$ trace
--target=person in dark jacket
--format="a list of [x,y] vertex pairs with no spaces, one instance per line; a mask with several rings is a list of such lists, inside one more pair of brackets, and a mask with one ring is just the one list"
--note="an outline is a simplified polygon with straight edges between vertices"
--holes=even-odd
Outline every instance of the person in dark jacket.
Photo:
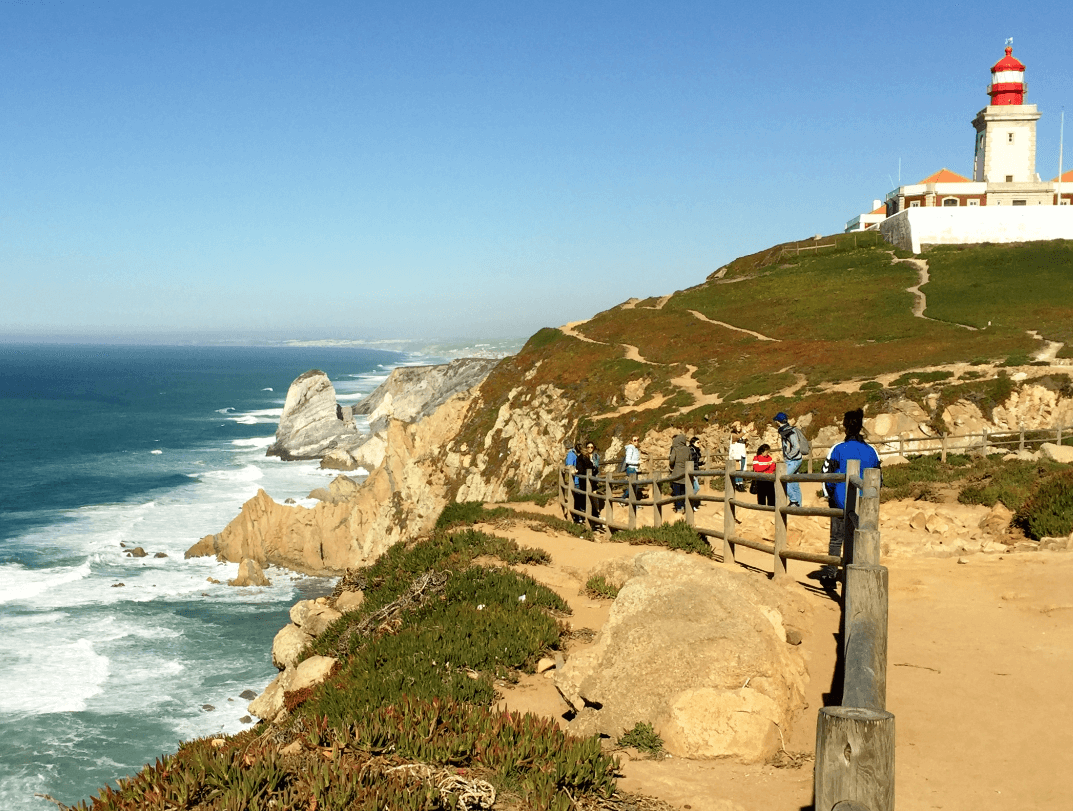
[[670,475],[674,480],[671,484],[672,495],[675,497],[674,508],[675,513],[684,511],[685,480],[687,464],[690,460],[689,442],[684,433],[679,433],[673,438],[668,460],[670,471]]
[[[589,442],[584,447],[577,460],[577,470],[581,483],[581,489],[586,490],[586,475],[594,477],[589,486],[593,493],[597,492],[598,484],[595,480],[599,473],[599,466],[600,458],[594,447],[593,443]],[[599,517],[604,500],[593,495],[591,499],[591,516]],[[584,504],[585,495],[582,495],[582,503]]]

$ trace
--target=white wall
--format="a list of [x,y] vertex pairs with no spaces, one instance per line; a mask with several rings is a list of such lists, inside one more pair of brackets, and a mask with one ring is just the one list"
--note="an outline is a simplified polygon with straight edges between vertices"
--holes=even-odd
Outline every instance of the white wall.
[[1001,206],[942,208],[909,208],[885,220],[878,226],[885,239],[900,248],[919,254],[922,244],[945,244],[1002,243],[1059,239],[1073,239],[1073,206],[1017,206]]

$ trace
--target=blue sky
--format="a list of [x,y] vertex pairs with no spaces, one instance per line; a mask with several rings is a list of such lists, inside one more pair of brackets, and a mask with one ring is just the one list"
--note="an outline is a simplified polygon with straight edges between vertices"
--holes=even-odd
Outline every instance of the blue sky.
[[1073,65],[1067,56],[1073,15],[1067,2],[1001,3],[852,3],[588,2],[137,2],[69,3],[0,1],[0,277],[0,334],[46,338],[180,336],[359,339],[384,337],[515,336],[589,316],[633,296],[660,295],[698,283],[729,260],[779,242],[838,231],[898,181],[913,182],[942,167],[971,173],[974,114],[985,105],[990,66],[1002,56],[1006,36],[1028,69],[1029,101],[1040,106],[1037,169],[1045,179],[1057,175],[1060,110],[1073,104]]

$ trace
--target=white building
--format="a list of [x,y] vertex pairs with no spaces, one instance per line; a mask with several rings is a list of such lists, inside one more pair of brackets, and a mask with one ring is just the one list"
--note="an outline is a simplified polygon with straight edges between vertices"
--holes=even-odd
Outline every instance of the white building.
[[[883,206],[874,205],[871,213],[857,216],[846,224],[846,232],[875,228],[896,245],[919,252],[921,244],[949,244],[1024,241],[1038,239],[1073,238],[1073,208],[1055,209],[1073,203],[1073,171],[1044,182],[1036,171],[1036,121],[1041,117],[1035,105],[1025,104],[1024,65],[1012,56],[1012,47],[1006,47],[1006,56],[992,67],[992,82],[988,88],[991,103],[977,114],[972,123],[976,131],[973,178],[966,177],[944,168],[915,184],[902,185],[887,194]],[[1002,207],[1003,212],[1021,206],[1035,208],[1035,213],[1020,212],[1008,217],[994,211],[983,214],[985,208]],[[939,208],[944,212],[921,216],[919,211]],[[1050,208],[1049,215],[1041,207]]]

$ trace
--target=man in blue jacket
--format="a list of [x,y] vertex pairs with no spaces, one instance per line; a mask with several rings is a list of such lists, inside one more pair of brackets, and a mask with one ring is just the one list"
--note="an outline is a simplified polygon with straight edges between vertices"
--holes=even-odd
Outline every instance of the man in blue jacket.
[[[831,448],[823,466],[823,473],[846,473],[848,460],[855,459],[860,462],[860,473],[869,468],[881,468],[881,463],[878,454],[861,436],[863,428],[863,409],[855,409],[845,413],[843,421],[845,440]],[[844,521],[850,519],[854,532],[858,524],[858,515],[854,511],[844,518],[831,517],[829,555],[841,556],[845,528]],[[845,509],[846,493],[846,482],[825,483],[829,504],[832,508]],[[831,566],[825,566],[819,570],[811,573],[807,577],[820,580],[824,586],[833,586],[838,576],[838,570]]]

